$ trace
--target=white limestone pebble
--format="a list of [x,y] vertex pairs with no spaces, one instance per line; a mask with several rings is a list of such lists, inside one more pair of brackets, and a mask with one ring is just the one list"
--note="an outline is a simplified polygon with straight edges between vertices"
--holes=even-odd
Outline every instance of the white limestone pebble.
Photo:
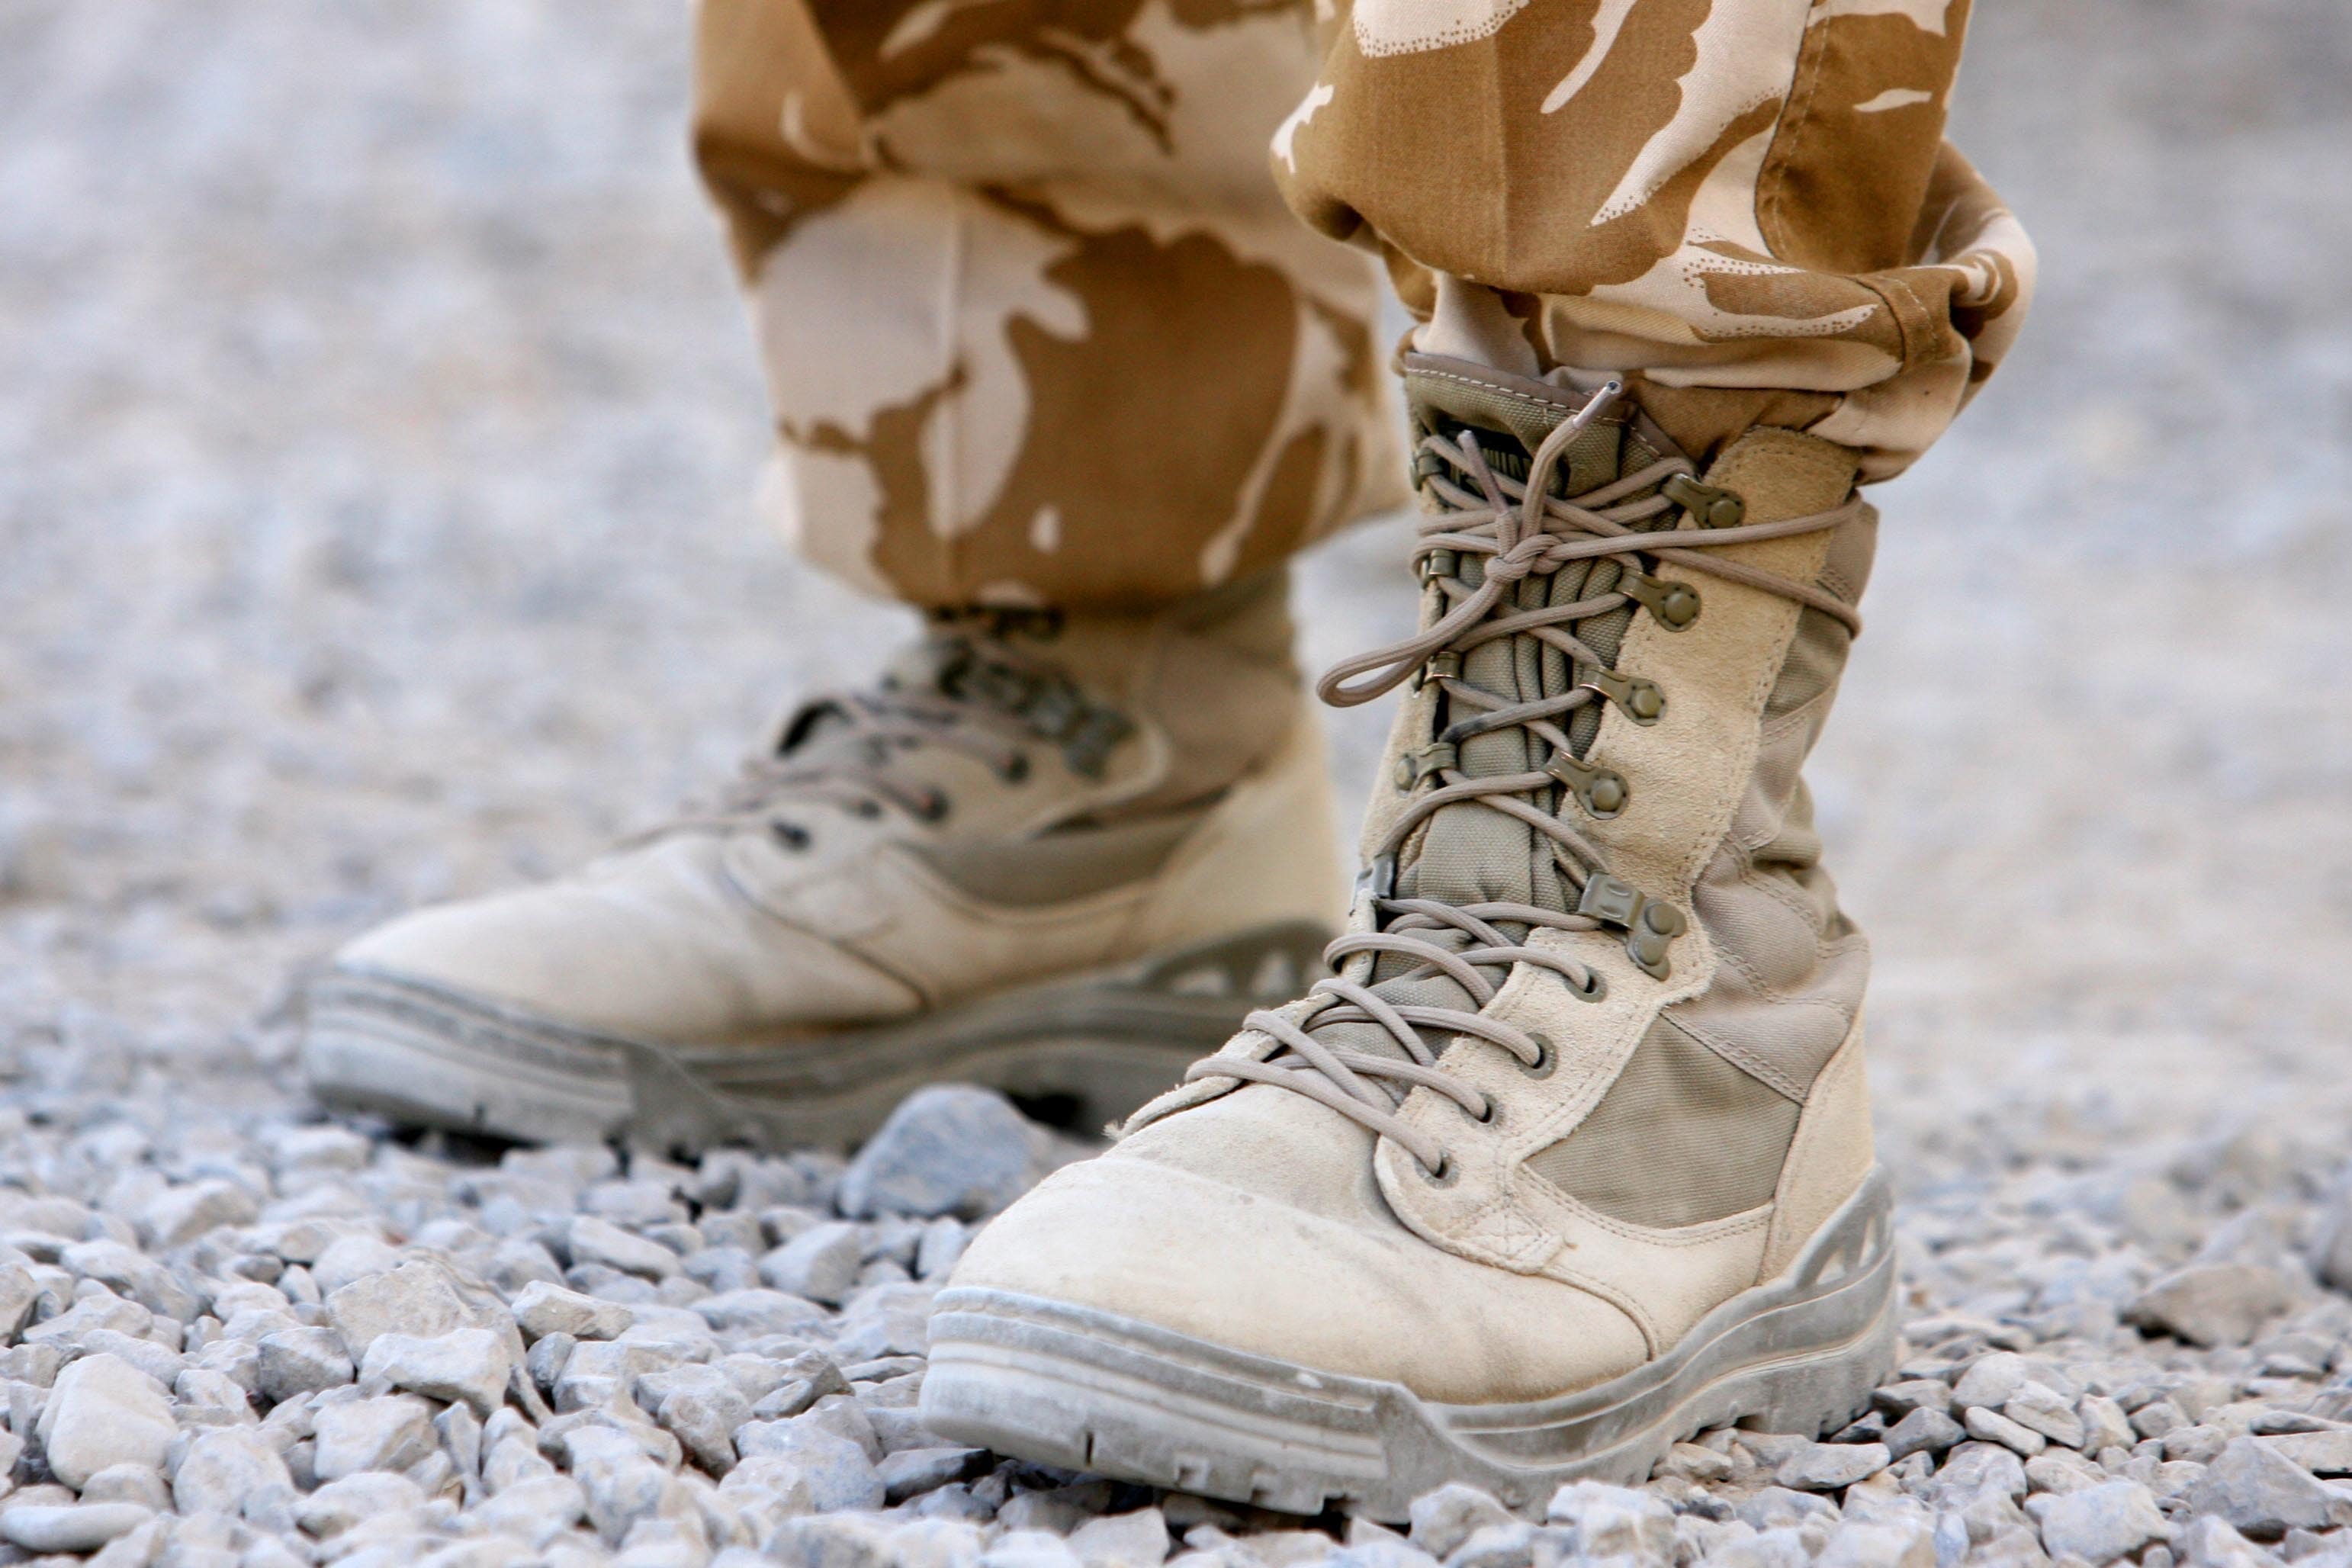
[[165,1393],[152,1379],[116,1355],[100,1353],[77,1360],[59,1373],[42,1406],[37,1431],[52,1473],[77,1489],[101,1470],[126,1463],[158,1468],[177,1429]]
[[352,1383],[356,1372],[340,1332],[326,1327],[293,1327],[263,1336],[256,1346],[257,1391],[274,1404],[316,1391]]
[[325,1296],[325,1316],[342,1339],[346,1354],[357,1364],[378,1336],[392,1332],[431,1337],[467,1326],[475,1315],[445,1268],[432,1261],[410,1260],[393,1269],[365,1274]]
[[429,1337],[398,1333],[382,1333],[371,1343],[359,1372],[363,1383],[421,1394],[446,1403],[463,1402],[484,1418],[502,1404],[514,1368],[506,1343],[499,1335],[483,1329],[463,1328]]
[[1998,1411],[1977,1405],[1965,1411],[1963,1424],[1969,1435],[1981,1441],[2000,1444],[2021,1457],[2030,1458],[2043,1452],[2049,1441],[2043,1435],[2021,1425]]
[[2185,1491],[2185,1500],[2195,1513],[2217,1516],[2248,1537],[2276,1540],[2291,1529],[2322,1531],[2352,1522],[2352,1500],[2315,1479],[2257,1439],[2242,1436],[2229,1443]]
[[2151,1543],[2170,1542],[2175,1532],[2147,1487],[2129,1479],[2117,1479],[2061,1495],[2034,1500],[2028,1510],[2037,1514],[2042,1543],[2053,1558],[2072,1556],[2096,1565],[2136,1554]]
[[578,1340],[612,1340],[625,1331],[635,1321],[635,1314],[628,1306],[595,1298],[548,1281],[533,1281],[524,1286],[513,1298],[510,1310],[525,1339],[535,1342],[550,1334],[567,1334]]
[[133,1531],[155,1517],[152,1510],[132,1502],[97,1502],[74,1504],[16,1506],[0,1511],[0,1538],[25,1551],[38,1553],[89,1553]]
[[173,1505],[182,1513],[242,1514],[249,1519],[289,1518],[296,1489],[281,1454],[273,1443],[255,1427],[224,1427],[195,1434],[172,1474]]
[[236,1183],[222,1178],[211,1178],[169,1188],[142,1206],[137,1224],[143,1243],[156,1251],[167,1251],[219,1226],[247,1224],[257,1217],[257,1206],[252,1194]]
[[1891,1462],[1890,1451],[1883,1443],[1846,1444],[1808,1443],[1784,1458],[1777,1468],[1774,1479],[1780,1485],[1800,1490],[1822,1492],[1840,1490],[1883,1469]]
[[509,1534],[522,1540],[534,1549],[542,1548],[551,1538],[574,1527],[587,1516],[587,1499],[580,1483],[569,1476],[551,1474],[520,1480],[499,1490],[467,1514],[467,1524],[485,1532]]
[[759,1259],[759,1277],[772,1288],[830,1305],[839,1305],[857,1280],[863,1256],[863,1237],[860,1226],[844,1221],[813,1226]]
[[921,1089],[902,1102],[858,1153],[843,1176],[839,1202],[843,1212],[855,1217],[891,1215],[977,1218],[1007,1205],[1035,1180],[1034,1135],[1030,1126],[1001,1094],[966,1085],[946,1085]]
[[2214,1263],[2189,1266],[2163,1277],[2128,1304],[2125,1316],[2150,1333],[2167,1333],[2198,1346],[2235,1346],[2249,1343],[2265,1324],[2288,1310],[2294,1300],[2291,1282],[2279,1269],[2257,1264]]
[[370,1470],[404,1470],[426,1458],[437,1448],[437,1436],[432,1426],[432,1408],[425,1400],[410,1394],[350,1400],[319,1408],[315,1417],[314,1472],[321,1480],[334,1480]]
[[1883,1441],[1892,1460],[1899,1460],[1919,1452],[1939,1454],[1961,1441],[1967,1434],[1961,1425],[1942,1409],[1923,1406],[1908,1412],[1886,1432]]
[[1515,1516],[1489,1493],[1464,1483],[1451,1483],[1415,1500],[1411,1508],[1409,1537],[1415,1546],[1442,1560],[1448,1557],[1481,1528],[1515,1522]]
[[328,1479],[299,1502],[295,1512],[300,1528],[320,1540],[332,1539],[367,1519],[405,1514],[422,1507],[426,1500],[421,1488],[405,1475],[385,1471],[364,1471]]
[[602,1218],[583,1215],[572,1220],[566,1237],[575,1263],[602,1264],[620,1271],[662,1280],[679,1275],[682,1267],[679,1255],[666,1246],[633,1234]]
[[1085,1568],[1156,1568],[1166,1560],[1171,1543],[1166,1518],[1158,1507],[1148,1507],[1123,1513],[1104,1515],[1090,1519],[1068,1535],[1066,1544]]
[[736,1434],[736,1447],[741,1459],[770,1458],[784,1460],[805,1486],[814,1506],[821,1511],[882,1507],[887,1489],[865,1449],[847,1437],[796,1421],[749,1423]]

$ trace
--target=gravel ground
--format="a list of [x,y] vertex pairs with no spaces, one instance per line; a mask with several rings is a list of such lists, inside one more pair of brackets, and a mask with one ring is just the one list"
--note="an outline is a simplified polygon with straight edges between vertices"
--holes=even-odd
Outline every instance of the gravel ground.
[[[2352,121],[2352,37],[2333,0],[2012,0],[1981,16],[1956,132],[2042,241],[2046,292],[2024,349],[1942,448],[1878,498],[1890,521],[1866,637],[1815,778],[1832,852],[1880,955],[1873,1015],[1883,1146],[1902,1186],[1911,1348],[1875,1414],[1830,1445],[1722,1435],[1683,1450],[1644,1490],[1572,1489],[1536,1525],[1460,1494],[1428,1499],[1406,1536],[1330,1520],[1315,1528],[943,1449],[911,1422],[923,1299],[979,1218],[1075,1148],[982,1097],[930,1096],[857,1159],[710,1157],[693,1170],[582,1148],[503,1155],[321,1122],[287,1075],[287,978],[341,938],[408,904],[547,872],[713,778],[795,689],[853,677],[888,617],[797,573],[750,520],[761,405],[717,247],[683,165],[678,16],[525,4],[16,0],[0,12],[0,1320],[1,1562],[93,1550],[112,1564],[795,1562],[1277,1568],[1339,1554],[1354,1568],[1518,1568],[1583,1555],[1752,1568],[2135,1557],[2147,1567],[2352,1559],[2351,947],[2352,622],[2337,607],[2352,586],[2352,196],[2336,171]],[[1315,662],[1389,637],[1409,612],[1393,528],[1366,528],[1308,563],[1305,601]],[[1340,787],[1359,794],[1379,720],[1338,725]],[[925,1122],[962,1129],[957,1165],[930,1163]]]

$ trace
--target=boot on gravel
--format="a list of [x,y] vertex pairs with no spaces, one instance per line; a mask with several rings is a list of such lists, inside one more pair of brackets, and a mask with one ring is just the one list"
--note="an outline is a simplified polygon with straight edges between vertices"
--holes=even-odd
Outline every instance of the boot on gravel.
[[551,885],[415,912],[357,940],[309,988],[303,1064],[321,1100],[403,1121],[526,1140],[604,1138],[689,1148],[724,1140],[836,1146],[865,1136],[913,1086],[942,1079],[984,1083],[1086,1126],[1127,1114],[1225,1037],[1254,1004],[1291,995],[1316,972],[1343,894],[1318,731],[1294,669],[1281,573],[1137,617],[985,613],[938,617],[877,689],[802,708],[719,808],[669,824]]
[[1676,1439],[1727,1422],[1809,1434],[1847,1422],[1891,1363],[1895,1332],[1887,1187],[1873,1164],[1860,1021],[1867,949],[1835,905],[1799,771],[1822,722],[1848,647],[1875,531],[1848,451],[1802,434],[1759,427],[1733,442],[1703,475],[1612,387],[1589,396],[1447,359],[1406,358],[1424,514],[1414,556],[1424,600],[1418,635],[1332,670],[1323,694],[1344,704],[1408,687],[1371,808],[1351,930],[1328,950],[1335,973],[1287,1005],[1252,1014],[1235,1038],[1139,1114],[1105,1156],[1058,1172],[980,1233],[936,1303],[920,1416],[940,1436],[1042,1462],[1308,1514],[1331,1507],[1398,1520],[1416,1495],[1460,1479],[1527,1509],[1574,1477],[1637,1482]]

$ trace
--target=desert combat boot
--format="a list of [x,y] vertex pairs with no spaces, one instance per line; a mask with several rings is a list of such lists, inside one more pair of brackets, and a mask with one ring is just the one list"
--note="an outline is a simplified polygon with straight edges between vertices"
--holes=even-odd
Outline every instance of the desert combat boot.
[[1886,1182],[1874,1170],[1860,1026],[1867,953],[1822,872],[1800,769],[1823,721],[1847,649],[1875,531],[1848,450],[1786,429],[1750,429],[1699,473],[1613,386],[1589,396],[1453,360],[1411,355],[1405,366],[1423,510],[1414,559],[1424,594],[1418,635],[1333,669],[1322,690],[1341,703],[1407,688],[1370,816],[1351,929],[1328,950],[1334,973],[1289,1005],[1259,1012],[1098,1159],[1058,1172],[981,1233],[936,1302],[920,1415],[931,1431],[1029,1459],[1306,1513],[1336,1507],[1396,1520],[1418,1494],[1460,1479],[1528,1509],[1570,1478],[1639,1480],[1676,1439],[1726,1422],[1809,1434],[1849,1420],[1892,1363],[1895,1327]]
[[724,1140],[839,1145],[867,1134],[911,1087],[943,1078],[987,1084],[1097,1127],[1166,1089],[1257,1004],[1292,994],[1316,973],[1344,899],[1318,728],[1292,664],[1284,580],[1279,572],[1141,616],[976,614],[938,617],[877,689],[804,706],[718,809],[679,819],[549,885],[414,912],[353,942],[308,989],[303,1065],[322,1100],[407,1121],[530,1140],[608,1137],[686,1148]]

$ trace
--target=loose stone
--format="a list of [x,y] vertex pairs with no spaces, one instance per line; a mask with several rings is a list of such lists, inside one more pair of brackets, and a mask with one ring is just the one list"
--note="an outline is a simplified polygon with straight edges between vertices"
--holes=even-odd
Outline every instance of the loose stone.
[[1517,1522],[1514,1516],[1488,1493],[1470,1486],[1454,1482],[1419,1498],[1411,1505],[1411,1542],[1433,1556],[1444,1560],[1481,1528]]
[[278,1449],[256,1428],[221,1428],[202,1434],[193,1441],[173,1474],[173,1494],[175,1506],[181,1513],[216,1512],[261,1520],[282,1516],[289,1524],[296,1489]]
[[2042,1453],[2049,1440],[2041,1434],[2024,1426],[1997,1411],[1982,1407],[1970,1407],[1965,1413],[1964,1425],[1969,1434],[1981,1441],[1998,1443],[2021,1456],[2029,1458]]
[[1922,1406],[1910,1412],[1888,1430],[1884,1441],[1892,1460],[1900,1460],[1916,1453],[1939,1454],[1961,1441],[1967,1435],[1962,1426],[1941,1409]]
[[760,1279],[774,1289],[828,1304],[839,1305],[857,1280],[864,1250],[859,1226],[844,1221],[816,1226],[799,1234],[759,1260]]
[[2147,1488],[2128,1479],[2118,1479],[2059,1495],[2034,1499],[2028,1508],[2038,1519],[2042,1543],[2053,1557],[2074,1556],[2095,1565],[2138,1553],[2146,1545],[2171,1541],[2175,1532]]
[[83,1502],[118,1501],[136,1503],[159,1512],[170,1506],[170,1492],[163,1475],[154,1468],[134,1464],[113,1465],[91,1477],[80,1489]]
[[1035,1180],[1033,1136],[1028,1124],[1002,1095],[968,1086],[946,1085],[926,1088],[907,1098],[861,1150],[843,1176],[838,1202],[843,1212],[857,1218],[887,1214],[929,1218],[940,1215],[975,1219],[1007,1205]]
[[0,1512],[0,1536],[13,1545],[37,1553],[89,1553],[148,1522],[155,1516],[150,1509],[131,1502],[99,1502],[77,1504],[16,1506]]
[[524,1286],[512,1300],[512,1312],[524,1337],[534,1342],[551,1334],[562,1333],[582,1340],[612,1340],[628,1330],[636,1316],[626,1306],[600,1300],[549,1282],[536,1281]]
[[2081,1447],[2086,1431],[2071,1401],[2040,1384],[2028,1381],[2000,1408],[2006,1417],[2064,1447]]
[[1146,1508],[1125,1513],[1097,1517],[1082,1525],[1068,1537],[1066,1544],[1086,1568],[1157,1568],[1167,1557],[1171,1540],[1165,1518],[1158,1508]]
[[2268,1322],[2288,1310],[2294,1299],[2288,1279],[2278,1268],[2245,1263],[2214,1263],[2189,1266],[2161,1278],[2126,1307],[2124,1319],[2149,1332],[2167,1334],[2199,1346],[2235,1346],[2249,1343]]
[[309,1267],[312,1280],[322,1296],[332,1293],[352,1283],[373,1275],[389,1272],[400,1267],[404,1259],[398,1250],[373,1234],[354,1234],[339,1237],[319,1252]]
[[1584,1480],[1559,1488],[1547,1505],[1546,1516],[1552,1523],[1574,1527],[1574,1550],[1579,1555],[1604,1557],[1653,1557],[1671,1553],[1674,1525],[1673,1511],[1656,1499],[1635,1489]]
[[895,1503],[965,1478],[984,1466],[988,1457],[985,1450],[951,1446],[901,1449],[886,1455],[877,1467],[888,1502]]
[[1951,1402],[1960,1407],[1980,1407],[1998,1409],[2017,1394],[2030,1379],[2032,1367],[2022,1355],[2009,1352],[1997,1352],[1981,1356],[1969,1365],[1966,1373],[1951,1390]]
[[658,1280],[672,1278],[681,1272],[680,1256],[663,1245],[634,1235],[607,1221],[585,1215],[575,1217],[569,1227],[568,1243],[575,1263],[602,1264],[624,1272]]
[[2294,1527],[2316,1531],[2352,1522],[2352,1504],[2256,1438],[2242,1437],[2228,1444],[2184,1494],[2189,1506],[2196,1513],[2218,1516],[2244,1535],[2274,1541]]
[[209,1179],[169,1189],[146,1204],[140,1212],[137,1226],[146,1246],[160,1251],[176,1247],[219,1226],[251,1223],[258,1212],[251,1194],[238,1185],[223,1179]]
[[100,1353],[78,1360],[61,1371],[42,1408],[37,1429],[52,1473],[77,1489],[100,1471],[122,1463],[158,1468],[177,1428],[163,1391],[154,1381],[117,1356]]
[[1785,1458],[1776,1468],[1774,1479],[1781,1486],[1800,1490],[1823,1492],[1839,1490],[1878,1472],[1891,1462],[1890,1449],[1883,1444],[1837,1444],[1811,1443]]
[[411,1513],[423,1506],[426,1499],[421,1489],[404,1475],[371,1470],[332,1479],[321,1485],[297,1506],[296,1516],[300,1528],[320,1540],[332,1539],[367,1519]]
[[342,1339],[346,1354],[358,1363],[379,1335],[392,1332],[431,1337],[467,1326],[473,1314],[445,1270],[436,1264],[416,1259],[387,1271],[364,1276],[326,1295],[324,1306],[328,1320]]
[[514,1535],[536,1550],[550,1540],[581,1522],[586,1517],[586,1496],[580,1484],[570,1477],[551,1474],[515,1482],[467,1513],[467,1523],[487,1531]]
[[373,1470],[405,1470],[436,1450],[431,1407],[421,1397],[402,1394],[351,1400],[321,1408],[317,1414],[313,1470],[321,1480],[334,1480]]
[[2261,1445],[2305,1470],[2317,1477],[2352,1477],[2352,1427],[2315,1432],[2260,1437]]
[[274,1404],[310,1392],[350,1384],[355,1376],[354,1365],[343,1347],[342,1335],[331,1328],[291,1328],[264,1336],[255,1347],[257,1391]]
[[749,1423],[734,1436],[738,1454],[745,1460],[768,1457],[788,1461],[819,1510],[882,1507],[887,1499],[887,1487],[864,1448],[849,1438],[796,1421]]
[[507,1345],[498,1335],[483,1329],[460,1329],[428,1338],[399,1333],[380,1334],[369,1347],[360,1371],[365,1381],[447,1402],[464,1402],[483,1418],[501,1405],[513,1370]]

